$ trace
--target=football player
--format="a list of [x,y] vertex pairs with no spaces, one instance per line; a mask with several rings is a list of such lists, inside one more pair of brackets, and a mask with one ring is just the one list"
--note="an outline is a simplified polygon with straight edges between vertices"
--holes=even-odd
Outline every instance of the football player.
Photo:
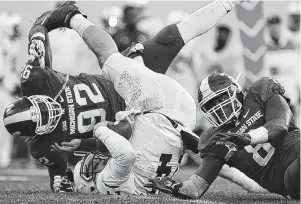
[[284,94],[284,89],[282,85],[274,79],[268,78],[262,78],[254,83],[247,92],[243,92],[238,82],[233,78],[226,74],[212,74],[202,80],[199,90],[199,108],[204,114],[207,120],[214,126],[203,133],[200,138],[198,147],[202,158],[202,163],[194,175],[184,182],[179,183],[169,180],[169,185],[164,185],[163,180],[152,180],[153,185],[167,193],[171,193],[176,196],[188,198],[200,198],[206,191],[217,176],[224,163],[236,168],[254,180],[264,188],[271,192],[279,194],[288,198],[296,199],[300,199],[300,129],[295,126],[293,115],[289,107],[289,100]]

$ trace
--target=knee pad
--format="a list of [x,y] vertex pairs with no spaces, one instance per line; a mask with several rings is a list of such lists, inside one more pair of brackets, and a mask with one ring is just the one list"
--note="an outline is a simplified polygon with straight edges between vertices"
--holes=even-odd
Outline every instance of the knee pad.
[[157,43],[164,44],[169,44],[174,42],[177,38],[181,37],[181,36],[177,27],[175,24],[171,24],[173,25],[170,25],[161,30],[154,38]]

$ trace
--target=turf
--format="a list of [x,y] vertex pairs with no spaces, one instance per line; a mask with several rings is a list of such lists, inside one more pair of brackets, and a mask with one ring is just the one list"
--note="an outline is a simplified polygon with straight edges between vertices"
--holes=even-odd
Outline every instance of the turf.
[[[273,194],[256,194],[248,193],[236,185],[229,182],[223,179],[217,179],[202,199],[195,201],[188,201],[175,199],[167,195],[149,196],[102,196],[98,194],[88,195],[82,195],[73,193],[71,194],[55,194],[50,191],[48,187],[48,183],[47,172],[44,170],[24,170],[8,169],[10,170],[0,171],[0,203],[8,204],[9,203],[40,203],[44,204],[65,203],[79,203],[120,204],[126,203],[131,204],[143,204],[147,203],[154,204],[169,204],[174,203],[178,204],[187,203],[235,203],[244,204],[255,203],[253,204],[270,203],[274,204],[283,203],[298,203],[300,202],[287,200],[280,196]],[[176,175],[179,181],[188,177],[194,170],[193,168],[185,168]]]

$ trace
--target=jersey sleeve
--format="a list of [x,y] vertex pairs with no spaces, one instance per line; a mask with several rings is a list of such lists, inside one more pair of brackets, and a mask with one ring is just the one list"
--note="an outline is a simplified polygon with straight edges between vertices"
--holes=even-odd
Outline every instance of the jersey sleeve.
[[289,99],[284,95],[285,93],[284,87],[276,80],[272,78],[266,77],[264,77],[254,83],[250,88],[250,91],[255,99],[260,103],[263,105],[265,105],[274,95],[278,95],[276,94],[283,96],[289,103]]
[[105,145],[110,153],[111,157],[104,169],[101,173],[101,176],[97,176],[97,182],[103,183],[108,187],[114,188],[118,187],[127,181],[130,175],[130,173],[136,159],[134,150],[130,142],[120,135],[106,127],[100,127],[96,129],[95,134],[99,140],[101,140]]
[[37,61],[38,60],[33,61],[33,62],[29,60],[22,69],[20,76],[21,88],[23,96],[40,95],[46,95],[51,97],[55,96],[53,92],[51,87],[51,83],[48,78],[47,75],[47,67],[46,69],[42,69]]
[[167,26],[160,31],[155,37],[146,41],[142,43],[144,47],[143,58],[146,67],[150,69],[155,72],[165,74],[167,70],[171,63],[178,54],[185,44],[182,38],[176,25],[172,23],[172,25]]

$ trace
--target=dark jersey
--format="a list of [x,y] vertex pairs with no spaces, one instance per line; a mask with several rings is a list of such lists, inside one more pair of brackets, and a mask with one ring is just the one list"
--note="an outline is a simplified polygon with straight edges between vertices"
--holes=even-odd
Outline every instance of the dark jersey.
[[[214,154],[220,158],[222,153],[226,163],[238,169],[257,182],[262,186],[273,192],[280,193],[281,195],[282,186],[274,186],[269,177],[269,173],[272,168],[275,168],[275,164],[279,157],[277,153],[279,148],[283,149],[283,144],[290,140],[291,134],[290,133],[299,132],[299,129],[295,125],[292,118],[289,128],[289,134],[286,135],[276,142],[272,143],[267,143],[247,146],[243,149],[233,154],[229,154],[220,147],[221,152],[216,148],[208,147],[201,150],[201,155],[205,156]],[[246,94],[243,104],[242,112],[238,121],[235,125],[227,126],[223,128],[212,128],[203,134],[209,136],[217,132],[223,132],[244,133],[262,126],[266,123],[265,118],[266,104],[273,95],[278,94],[282,95],[284,97],[284,89],[276,80],[268,78],[262,78],[252,85]],[[231,149],[229,145],[228,147],[229,151]],[[285,98],[288,102],[290,99]],[[281,178],[281,175],[277,176]]]
[[93,137],[93,128],[96,123],[103,121],[115,121],[115,114],[119,111],[125,110],[125,102],[115,90],[112,83],[104,78],[100,75],[93,75],[81,74],[78,76],[69,76],[69,80],[66,74],[60,73],[48,68],[42,69],[33,63],[27,63],[24,67],[20,75],[21,81],[21,88],[24,96],[39,95],[46,95],[56,99],[61,105],[65,112],[61,118],[55,130],[47,135],[37,136],[28,140],[27,141],[31,155],[42,164],[48,167],[52,186],[52,180],[54,175],[64,175],[67,164],[67,158],[66,154],[55,152],[51,150],[51,146],[55,143],[59,144],[64,141],[69,141],[74,138],[86,138]]
[[102,121],[115,121],[115,115],[117,112],[125,109],[125,103],[124,101],[115,90],[112,83],[100,75],[93,75],[81,74],[77,76],[69,76],[69,80],[66,75],[47,68],[43,69],[31,63],[32,64],[26,64],[21,73],[21,85],[22,91],[24,96],[37,95],[46,95],[56,99],[56,101],[60,103],[65,112],[60,122],[62,125],[62,132],[65,132],[74,138],[83,138],[92,137],[92,131],[95,124]]

